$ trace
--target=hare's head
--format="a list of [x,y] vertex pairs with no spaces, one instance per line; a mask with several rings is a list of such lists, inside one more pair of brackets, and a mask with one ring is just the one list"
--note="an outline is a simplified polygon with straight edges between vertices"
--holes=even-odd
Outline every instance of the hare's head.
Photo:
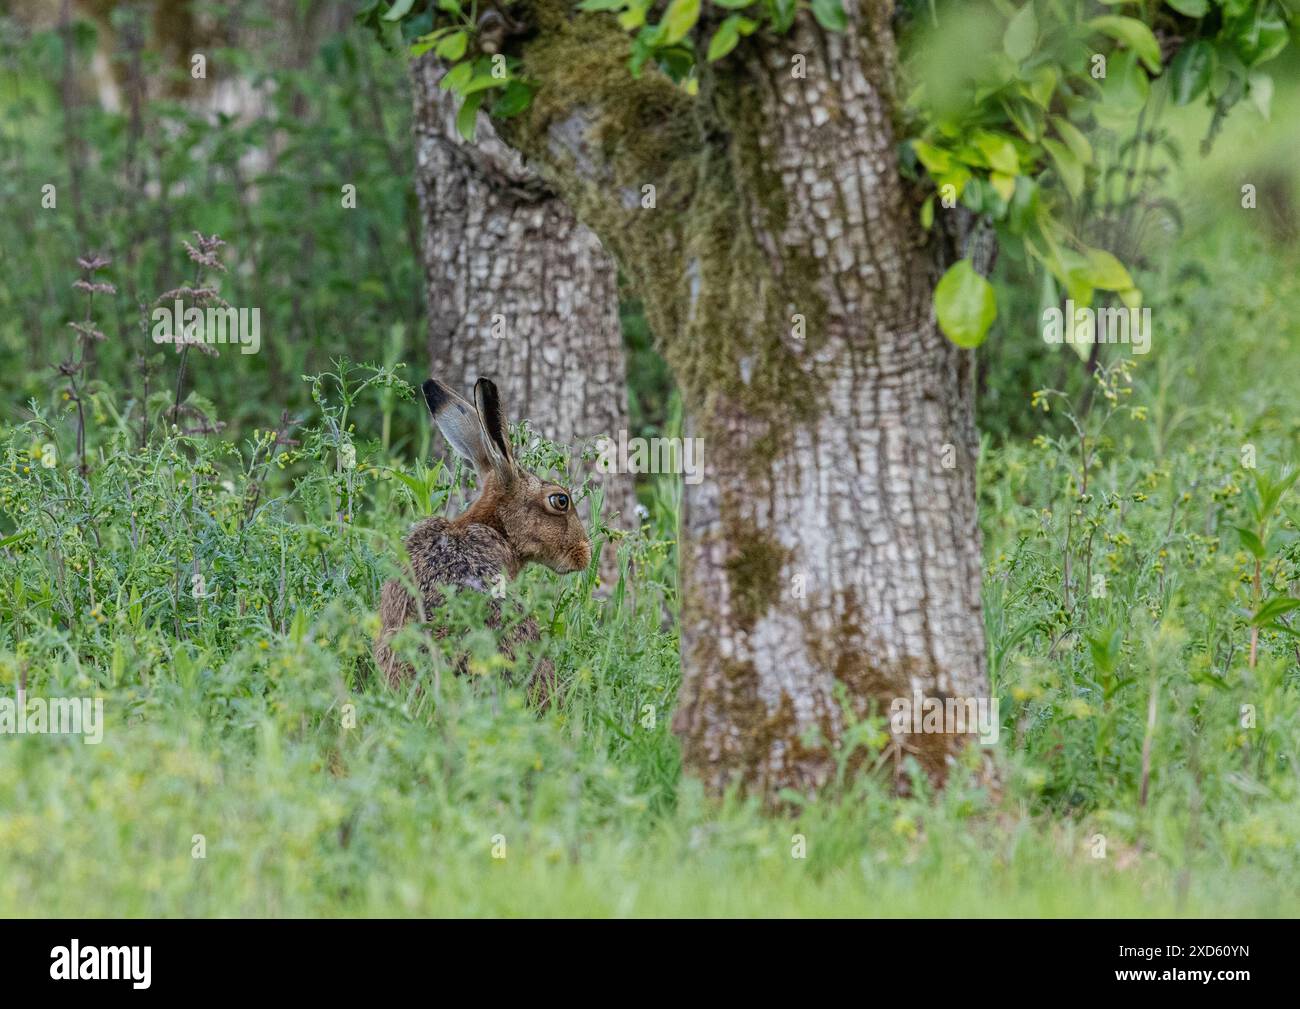
[[496,385],[483,377],[474,384],[474,406],[432,377],[421,387],[435,423],[455,451],[475,466],[481,494],[457,522],[477,522],[498,530],[513,550],[521,566],[536,561],[561,574],[583,570],[591,560],[591,544],[567,489],[523,470],[515,463]]

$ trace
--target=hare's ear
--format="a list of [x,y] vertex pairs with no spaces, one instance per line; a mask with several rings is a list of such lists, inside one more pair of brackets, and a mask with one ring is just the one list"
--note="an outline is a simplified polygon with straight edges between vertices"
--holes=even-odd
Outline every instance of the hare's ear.
[[507,427],[501,408],[499,395],[496,385],[489,379],[479,378],[475,385],[474,394],[484,442],[493,467],[504,486],[509,486],[516,473]]
[[423,383],[422,389],[434,422],[448,442],[457,453],[473,464],[480,479],[493,469],[492,462],[479,419],[474,407],[438,380],[431,378]]

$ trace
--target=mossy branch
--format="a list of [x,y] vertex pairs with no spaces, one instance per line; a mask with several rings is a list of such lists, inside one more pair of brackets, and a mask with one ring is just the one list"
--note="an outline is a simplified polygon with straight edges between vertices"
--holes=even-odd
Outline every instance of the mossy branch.
[[[625,263],[637,255],[616,238],[632,229],[643,245],[649,231],[668,244],[675,244],[683,218],[693,201],[701,139],[696,117],[696,99],[652,66],[634,78],[628,66],[630,48],[627,35],[609,15],[575,13],[569,0],[532,0],[521,11],[534,32],[514,44],[525,77],[537,84],[535,98],[523,114],[496,124],[501,137],[525,156]],[[654,186],[652,207],[646,207],[647,186]]]

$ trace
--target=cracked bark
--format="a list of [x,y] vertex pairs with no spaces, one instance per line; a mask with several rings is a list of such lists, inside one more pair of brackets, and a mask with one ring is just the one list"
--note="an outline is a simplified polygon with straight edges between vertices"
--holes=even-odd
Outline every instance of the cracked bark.
[[[486,114],[480,114],[475,145],[466,144],[454,128],[455,100],[436,86],[442,70],[427,56],[412,65],[417,188],[424,225],[423,259],[429,310],[428,350],[432,371],[455,389],[468,390],[480,375],[495,379],[512,420],[526,419],[544,437],[578,448],[627,429],[626,371],[620,321],[617,266],[596,237],[517,154],[498,139]],[[635,523],[633,478],[626,474],[605,474],[588,465],[584,470],[605,490],[604,518],[614,527]],[[607,580],[617,572],[614,550],[604,550],[601,570]]]
[[[754,36],[717,65],[698,60],[701,90],[694,99],[651,70],[635,81],[626,72],[627,41],[610,17],[576,15],[558,0],[535,0],[526,8],[537,33],[517,50],[540,89],[527,115],[500,125],[504,139],[525,153],[610,249],[646,303],[648,318],[683,389],[692,434],[704,438],[705,479],[685,489],[681,522],[681,642],[683,679],[675,722],[687,767],[717,793],[735,783],[773,799],[782,787],[815,792],[833,775],[845,719],[837,691],[857,715],[912,694],[974,698],[988,696],[980,595],[980,546],[976,517],[972,354],[957,349],[938,333],[931,306],[932,287],[954,251],[941,230],[925,234],[897,171],[890,2],[848,0],[848,31],[826,34],[804,13],[785,38]],[[899,735],[894,752],[912,753],[937,781],[968,736]],[[656,185],[657,209],[642,210],[637,198],[646,184]],[[793,76],[796,55],[806,63],[806,79]]]

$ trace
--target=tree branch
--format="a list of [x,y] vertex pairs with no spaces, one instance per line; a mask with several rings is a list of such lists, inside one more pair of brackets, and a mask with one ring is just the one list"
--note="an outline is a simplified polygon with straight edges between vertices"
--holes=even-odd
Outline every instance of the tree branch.
[[[603,237],[627,270],[638,273],[648,230],[655,233],[657,246],[678,244],[682,222],[693,202],[697,170],[696,155],[702,146],[694,99],[655,68],[647,67],[638,79],[629,72],[630,39],[612,16],[576,13],[568,0],[533,0],[523,6],[524,17],[535,32],[510,46],[523,62],[523,75],[539,85],[531,107],[517,118],[494,123],[501,138],[524,155],[573,208],[580,219]],[[636,249],[617,238],[630,229],[637,233]],[[654,186],[654,207],[643,206],[647,186]]]

